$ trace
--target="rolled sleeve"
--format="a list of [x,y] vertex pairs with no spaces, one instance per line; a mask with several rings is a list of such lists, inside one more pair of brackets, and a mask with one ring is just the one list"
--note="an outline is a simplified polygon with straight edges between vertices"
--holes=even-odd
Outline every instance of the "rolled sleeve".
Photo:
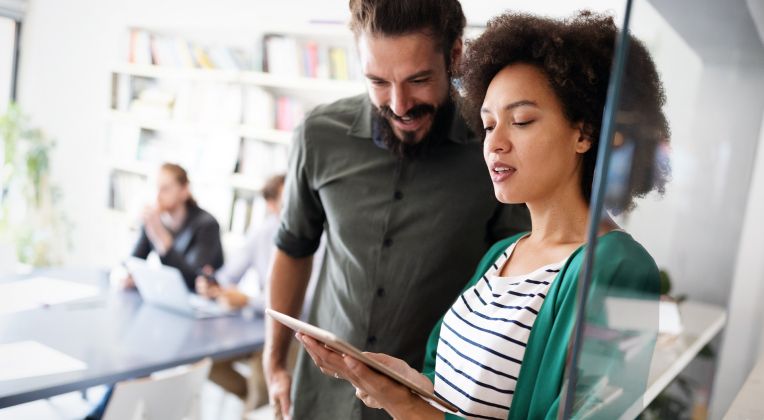
[[297,128],[294,135],[292,150],[290,155],[289,166],[284,189],[284,205],[281,216],[281,223],[275,239],[275,245],[281,250],[290,256],[296,258],[301,258],[309,256],[315,253],[319,246],[326,218],[319,194],[314,188],[313,175],[311,171],[309,145],[306,139],[306,125],[310,122],[306,120],[304,124]]

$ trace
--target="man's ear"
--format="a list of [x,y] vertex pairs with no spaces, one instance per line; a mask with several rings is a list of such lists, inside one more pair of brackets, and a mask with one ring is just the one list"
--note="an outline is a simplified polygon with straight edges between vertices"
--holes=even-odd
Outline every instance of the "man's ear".
[[593,144],[593,140],[591,134],[592,130],[587,125],[582,122],[575,125],[578,129],[578,137],[575,145],[575,149],[576,153],[583,154],[590,150]]

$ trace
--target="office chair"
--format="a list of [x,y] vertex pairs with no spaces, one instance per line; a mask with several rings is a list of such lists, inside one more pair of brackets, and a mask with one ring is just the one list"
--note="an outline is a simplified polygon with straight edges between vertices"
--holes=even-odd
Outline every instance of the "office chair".
[[205,358],[199,362],[166,372],[161,372],[148,377],[120,382],[116,384],[102,420],[195,420],[199,419],[200,393],[209,373],[212,363],[211,358]]

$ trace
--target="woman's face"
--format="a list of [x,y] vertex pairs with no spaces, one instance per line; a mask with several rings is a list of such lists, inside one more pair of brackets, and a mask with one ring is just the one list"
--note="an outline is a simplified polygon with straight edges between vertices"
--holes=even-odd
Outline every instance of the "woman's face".
[[157,179],[157,206],[160,211],[167,212],[172,211],[185,204],[189,196],[189,192],[187,187],[180,184],[173,173],[167,170],[160,170]]
[[519,63],[507,66],[493,78],[487,90],[481,110],[481,116],[486,132],[484,144],[484,157],[492,179],[497,199],[504,203],[529,203],[552,198],[560,194],[569,194],[572,187],[580,193],[581,155],[591,147],[591,142],[581,137],[581,124],[574,124],[566,119],[561,105],[543,73],[537,67],[527,64]]

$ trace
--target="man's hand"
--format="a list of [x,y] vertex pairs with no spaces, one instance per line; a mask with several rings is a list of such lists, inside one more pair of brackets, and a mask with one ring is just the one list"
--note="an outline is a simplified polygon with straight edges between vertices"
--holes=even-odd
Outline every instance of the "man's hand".
[[[295,258],[278,249],[274,255],[270,279],[266,288],[266,307],[270,308],[294,317],[299,317],[312,268],[312,257]],[[267,318],[265,347],[263,351],[263,366],[269,390],[270,400],[276,412],[284,419],[288,419],[291,407],[290,395],[292,380],[287,363],[290,344],[293,340],[293,332],[286,327],[271,319]]]
[[216,299],[220,296],[221,292],[221,288],[216,282],[210,281],[206,276],[201,275],[196,277],[195,284],[195,289],[197,293],[201,296],[211,299]]
[[268,384],[269,400],[277,419],[290,420],[290,415],[291,403],[290,394],[292,378],[285,366],[280,365],[271,361],[266,355],[263,359],[265,377]]
[[124,290],[133,289],[136,287],[133,279],[131,275],[127,274],[126,276],[122,278],[119,282],[119,287]]
[[249,300],[248,296],[234,288],[223,288],[219,293],[218,301],[224,306],[231,309],[236,310],[240,309],[244,307],[248,304]]

